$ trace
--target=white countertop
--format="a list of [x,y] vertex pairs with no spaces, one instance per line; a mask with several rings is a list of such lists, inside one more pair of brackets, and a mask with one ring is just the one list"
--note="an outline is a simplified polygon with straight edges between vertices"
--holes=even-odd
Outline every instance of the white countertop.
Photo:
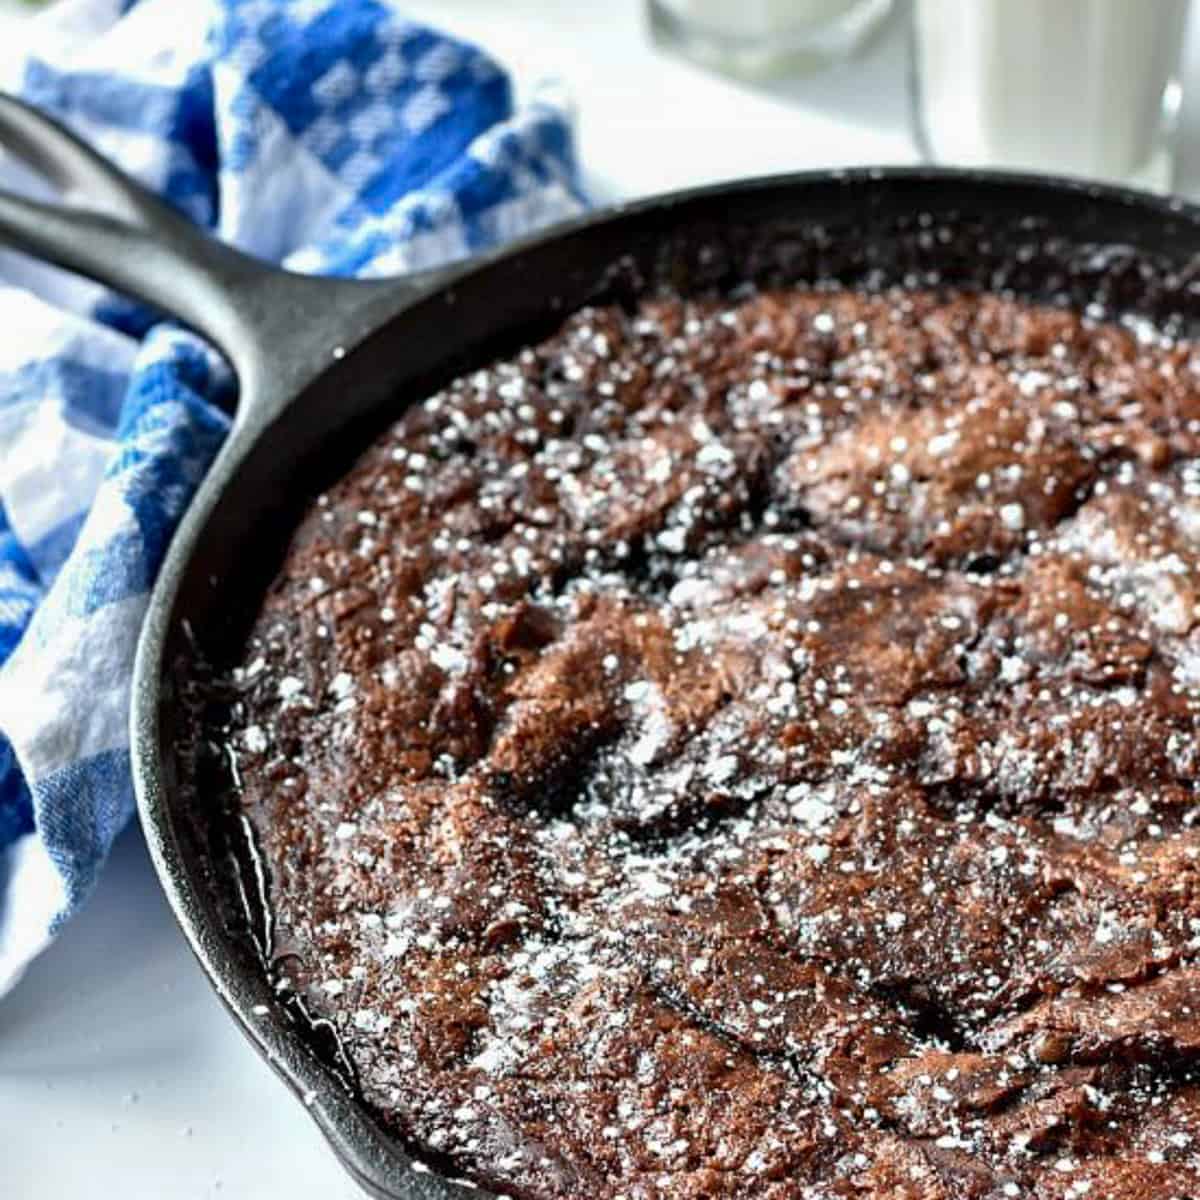
[[[11,1200],[71,1200],[98,1195],[140,1200],[228,1197],[234,1200],[352,1200],[359,1197],[301,1108],[253,1052],[219,1005],[177,932],[135,829],[123,836],[91,904],[0,1005],[0,1194]],[[579,146],[589,185],[599,198],[624,197],[740,175],[854,163],[907,163],[917,158],[908,132],[907,65],[902,29],[895,23],[861,61],[809,79],[758,89],[724,80],[653,50],[645,34],[640,0],[581,3],[572,0],[409,0],[405,12],[482,43],[526,79],[552,73],[568,82],[579,109]],[[1186,104],[1179,181],[1184,191],[1200,191],[1200,90],[1199,86]],[[1200,46],[1195,36],[1188,43],[1189,76],[1200,81]],[[10,22],[11,0],[0,0],[0,27]]]

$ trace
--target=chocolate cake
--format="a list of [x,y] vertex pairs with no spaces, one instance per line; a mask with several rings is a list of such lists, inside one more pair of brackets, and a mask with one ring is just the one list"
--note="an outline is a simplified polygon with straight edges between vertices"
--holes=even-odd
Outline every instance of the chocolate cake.
[[233,677],[238,699],[225,738],[270,878],[276,983],[337,1035],[365,1102],[426,1161],[500,1194],[537,1200],[764,1200],[1012,1198],[1180,1200],[1200,1196],[1200,354],[1151,328],[988,295],[749,290],[740,296],[582,310],[547,340],[414,404],[302,521]]

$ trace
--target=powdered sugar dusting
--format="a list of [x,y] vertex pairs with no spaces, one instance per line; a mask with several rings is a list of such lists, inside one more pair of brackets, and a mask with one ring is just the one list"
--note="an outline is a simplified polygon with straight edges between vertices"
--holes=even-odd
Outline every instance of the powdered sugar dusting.
[[1193,1195],[1200,1166],[1200,888],[1197,715],[1200,698],[1200,382],[1187,344],[1001,298],[817,291],[581,311],[550,341],[453,383],[410,412],[308,518],[235,676],[230,739],[269,863],[284,942],[276,979],[342,1038],[368,1099],[398,1130],[468,1171],[530,1197],[792,1197],[952,1195],[961,1178],[1001,1196]]

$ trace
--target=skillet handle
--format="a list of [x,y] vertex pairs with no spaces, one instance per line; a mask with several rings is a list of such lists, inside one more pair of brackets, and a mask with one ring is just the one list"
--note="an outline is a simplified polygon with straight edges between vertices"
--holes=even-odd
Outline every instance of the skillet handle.
[[8,94],[0,93],[0,144],[59,188],[64,202],[43,202],[0,189],[0,239],[14,248],[148,302],[209,338],[230,360],[240,384],[236,424],[263,427],[279,416],[291,396],[391,315],[428,293],[442,272],[397,279],[365,281],[299,275],[268,265],[211,237],[78,138],[58,121]]

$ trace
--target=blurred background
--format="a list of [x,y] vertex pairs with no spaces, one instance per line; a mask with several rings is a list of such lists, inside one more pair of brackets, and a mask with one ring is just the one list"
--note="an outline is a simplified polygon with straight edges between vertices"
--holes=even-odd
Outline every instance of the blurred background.
[[481,41],[525,79],[561,72],[577,105],[581,161],[597,198],[615,198],[764,172],[860,164],[910,164],[923,161],[1033,169],[1114,179],[1192,194],[1200,190],[1200,89],[1180,86],[1200,71],[1200,41],[1187,19],[1189,0],[763,0],[616,0],[603,4],[576,4],[563,0],[428,0],[404,5],[405,12]]
[[[594,198],[603,201],[751,174],[858,164],[911,164],[923,161],[1036,169],[1122,180],[1191,195],[1200,192],[1200,89],[1181,86],[1200,73],[1200,33],[1188,19],[1190,0],[859,0],[608,0],[604,4],[546,0],[385,0],[411,17],[480,43],[526,84],[559,78],[576,106],[581,160]],[[46,0],[0,0],[1,55],[21,51],[22,26],[29,16],[54,6]]]

